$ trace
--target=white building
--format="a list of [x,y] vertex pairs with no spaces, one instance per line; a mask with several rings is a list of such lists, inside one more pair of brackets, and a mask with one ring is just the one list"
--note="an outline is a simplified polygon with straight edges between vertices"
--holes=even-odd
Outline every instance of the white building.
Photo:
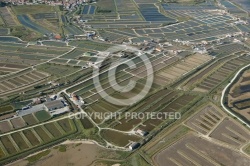
[[136,142],[132,143],[129,147],[129,148],[131,151],[137,149],[140,145],[140,143]]

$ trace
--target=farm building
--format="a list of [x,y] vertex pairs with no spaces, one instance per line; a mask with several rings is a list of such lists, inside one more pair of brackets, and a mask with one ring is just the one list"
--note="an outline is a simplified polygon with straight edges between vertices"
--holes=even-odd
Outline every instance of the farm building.
[[133,143],[129,146],[130,151],[131,150],[137,149],[140,145],[140,143],[136,142],[135,142]]
[[74,101],[79,101],[80,99],[78,98],[80,97],[75,94],[72,94],[72,97]]
[[140,129],[139,129],[135,131],[137,132],[136,133],[142,136],[145,136],[149,133]]
[[48,111],[51,111],[57,109],[64,108],[65,107],[63,102],[60,100],[55,100],[53,101],[48,101],[44,103],[44,105]]

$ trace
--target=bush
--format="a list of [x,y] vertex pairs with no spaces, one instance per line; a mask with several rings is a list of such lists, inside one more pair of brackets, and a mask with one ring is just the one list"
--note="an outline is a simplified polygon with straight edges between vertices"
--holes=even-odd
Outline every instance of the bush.
[[43,157],[48,155],[50,152],[50,150],[46,150],[46,151],[41,152],[33,156],[27,158],[27,160],[30,162],[28,163],[33,163],[37,161]]

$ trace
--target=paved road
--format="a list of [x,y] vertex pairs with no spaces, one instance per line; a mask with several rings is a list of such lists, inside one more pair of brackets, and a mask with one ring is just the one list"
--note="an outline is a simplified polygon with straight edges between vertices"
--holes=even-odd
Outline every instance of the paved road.
[[223,89],[221,99],[221,105],[225,111],[231,115],[236,118],[241,122],[245,124],[246,124],[246,125],[249,129],[250,127],[250,125],[247,124],[247,122],[242,119],[237,115],[227,108],[224,104],[224,100],[223,100],[226,94],[225,94],[227,90],[233,82],[237,79],[240,74],[241,76],[241,72],[245,70],[246,68],[250,67],[250,63],[249,65],[247,65],[239,70],[235,75],[234,77],[227,86]]

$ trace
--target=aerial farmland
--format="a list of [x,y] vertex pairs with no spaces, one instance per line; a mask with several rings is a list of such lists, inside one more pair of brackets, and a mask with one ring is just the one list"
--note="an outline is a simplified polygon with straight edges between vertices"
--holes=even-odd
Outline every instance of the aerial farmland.
[[250,166],[250,105],[249,94],[250,74],[249,70],[250,58],[250,26],[249,9],[250,3],[246,0],[97,0],[75,1],[11,1],[5,0],[0,2],[0,165],[19,166],[33,165],[37,166],[56,165],[66,166],[70,165],[83,166],[176,166],[218,166],[222,165],[233,166]]

